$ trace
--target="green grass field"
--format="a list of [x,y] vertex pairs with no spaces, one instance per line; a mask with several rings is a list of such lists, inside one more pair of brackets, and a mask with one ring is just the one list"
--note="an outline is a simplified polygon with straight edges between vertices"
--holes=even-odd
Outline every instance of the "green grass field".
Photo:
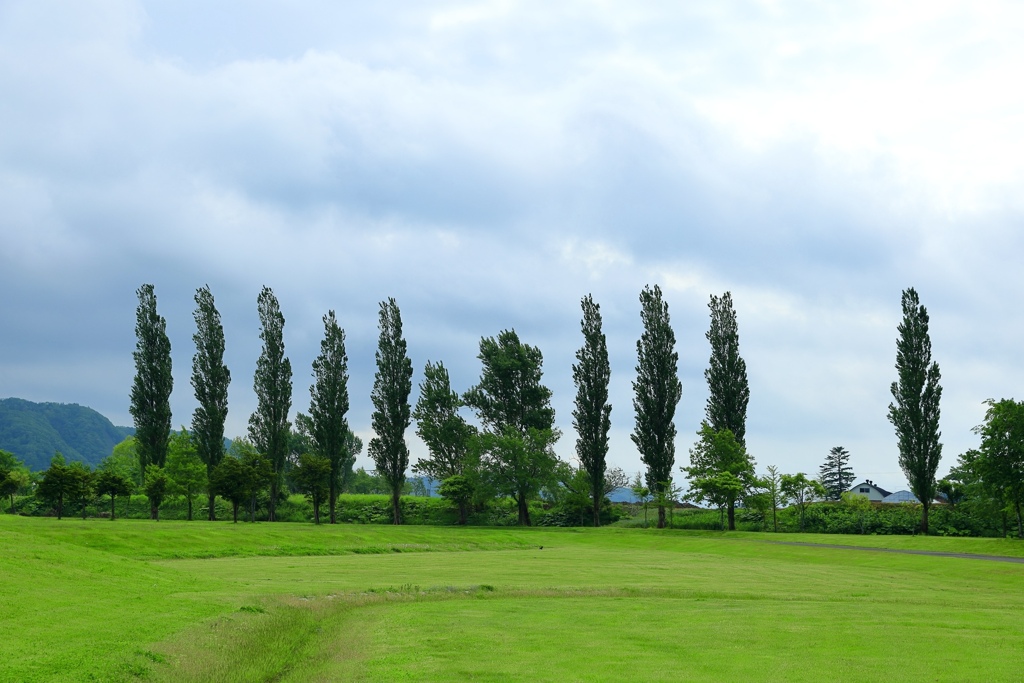
[[660,681],[1014,681],[1024,679],[1024,564],[777,544],[773,540],[853,544],[902,549],[1024,556],[1024,544],[998,539],[784,535],[627,529],[515,529],[349,525],[247,524],[0,517],[0,681],[314,681],[469,680],[594,681],[632,679]]

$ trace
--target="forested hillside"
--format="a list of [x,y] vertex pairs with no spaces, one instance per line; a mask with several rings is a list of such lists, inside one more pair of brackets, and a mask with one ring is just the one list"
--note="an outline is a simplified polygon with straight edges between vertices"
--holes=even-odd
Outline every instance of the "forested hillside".
[[55,451],[59,450],[69,460],[79,460],[94,466],[111,453],[112,447],[133,432],[131,428],[114,426],[108,419],[93,409],[75,404],[37,403],[16,398],[0,399],[0,449],[12,452],[32,470],[42,470],[47,468]]

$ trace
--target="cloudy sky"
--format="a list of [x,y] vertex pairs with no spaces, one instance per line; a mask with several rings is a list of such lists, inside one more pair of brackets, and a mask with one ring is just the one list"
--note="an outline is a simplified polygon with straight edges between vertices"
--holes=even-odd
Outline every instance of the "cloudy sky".
[[[750,380],[748,445],[759,465],[815,473],[830,446],[845,445],[857,474],[893,490],[905,486],[887,413],[902,289],[916,287],[931,316],[933,351],[943,373],[943,472],[971,445],[986,397],[1019,397],[1024,199],[1024,9],[1012,2],[542,2],[174,2],[1,0],[0,25],[0,396],[88,405],[127,425],[137,286],[153,282],[174,349],[174,424],[188,424],[195,404],[189,383],[195,289],[209,283],[224,319],[231,372],[229,435],[242,434],[255,403],[251,377],[260,348],[255,298],[263,284],[274,288],[286,317],[285,344],[295,370],[294,410],[305,410],[325,311],[334,309],[349,338],[353,428],[368,440],[378,301],[393,295],[401,307],[418,384],[426,360],[444,360],[459,390],[477,381],[479,338],[510,327],[541,349],[563,436],[558,451],[573,456],[571,363],[579,342],[579,300],[589,292],[601,304],[612,357],[612,462],[633,473],[641,464],[629,437],[640,291],[646,283],[663,287],[677,335],[683,395],[677,414],[677,464],[683,464],[704,411],[709,295],[733,292]],[[414,457],[425,452],[410,432]]]

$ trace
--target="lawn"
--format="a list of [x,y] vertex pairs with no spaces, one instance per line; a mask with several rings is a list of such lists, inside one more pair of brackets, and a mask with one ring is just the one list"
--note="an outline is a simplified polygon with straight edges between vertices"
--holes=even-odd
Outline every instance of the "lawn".
[[[170,681],[471,680],[838,681],[886,680],[979,681],[1021,680],[1024,663],[1024,564],[776,544],[773,535],[624,529],[508,529],[350,525],[248,524],[49,519],[0,516],[0,680],[166,680]],[[999,539],[786,535],[780,540],[1022,556],[1021,544]]]

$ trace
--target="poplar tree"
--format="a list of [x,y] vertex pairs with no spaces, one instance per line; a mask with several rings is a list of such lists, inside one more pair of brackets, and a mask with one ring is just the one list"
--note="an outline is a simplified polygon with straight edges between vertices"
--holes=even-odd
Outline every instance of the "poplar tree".
[[539,348],[522,343],[514,330],[504,330],[497,337],[481,338],[479,357],[482,363],[480,382],[463,395],[464,403],[476,410],[484,432],[480,438],[483,473],[497,492],[512,497],[517,503],[519,525],[531,526],[528,501],[538,494],[541,487],[554,479],[557,459],[551,448],[561,435],[554,425],[555,412],[550,403],[552,392],[542,382],[543,357]]
[[[192,441],[198,456],[206,466],[207,481],[225,454],[224,439],[225,422],[228,412],[228,389],[231,377],[228,369],[223,360],[225,349],[225,337],[220,315],[215,305],[214,298],[208,286],[196,290],[195,299],[197,307],[194,313],[196,328],[193,338],[196,348],[193,360],[191,381],[198,405],[192,416]],[[208,487],[208,520],[215,520],[215,496],[212,487]]]
[[853,471],[849,464],[850,453],[842,446],[836,446],[831,449],[819,471],[819,479],[826,492],[826,500],[838,501],[842,499],[842,494],[847,491],[854,482],[855,476]]
[[[146,467],[151,464],[162,467],[166,459],[172,418],[169,400],[173,387],[171,347],[166,331],[166,320],[157,313],[157,304],[153,284],[144,284],[137,291],[139,302],[137,309],[136,329],[137,343],[133,355],[136,371],[130,397],[131,401],[130,412],[133,417],[136,430],[135,436],[141,468],[144,475]],[[157,507],[151,505],[151,518],[156,519],[158,512]]]
[[264,286],[258,298],[258,309],[261,325],[262,353],[258,360],[254,381],[254,389],[258,400],[257,409],[249,418],[249,434],[254,446],[270,463],[270,500],[268,506],[268,521],[275,521],[275,510],[290,439],[290,426],[288,416],[291,405],[292,373],[290,361],[284,355],[283,330],[285,320],[280,310],[278,301],[270,288]]
[[605,493],[606,458],[609,444],[610,414],[612,407],[608,402],[610,374],[610,365],[605,335],[602,330],[602,319],[599,305],[594,302],[592,296],[588,294],[581,302],[583,314],[581,322],[584,344],[576,353],[577,363],[573,365],[573,377],[577,388],[573,424],[577,432],[576,450],[581,466],[587,474],[593,507],[593,522],[595,527],[600,525],[600,506]]
[[941,391],[939,365],[931,359],[931,345],[929,333],[929,318],[926,308],[920,304],[918,295],[912,287],[902,293],[903,318],[898,330],[896,369],[898,373],[898,381],[892,383],[891,390],[894,400],[889,407],[889,419],[895,428],[899,449],[899,462],[913,493],[922,503],[922,532],[928,533],[928,512],[937,490],[935,475],[941,456],[939,424]]
[[445,490],[456,494],[454,499],[459,507],[459,522],[464,524],[467,517],[467,506],[472,490],[472,481],[466,476],[470,446],[476,431],[458,412],[465,405],[458,393],[452,390],[448,371],[442,362],[432,363],[428,361],[424,369],[424,378],[419,387],[419,398],[412,414],[417,423],[417,433],[429,449],[429,457],[421,459],[413,465],[413,471],[439,481],[444,482],[453,477],[465,477],[458,485],[450,484]]
[[709,302],[710,316],[710,327],[706,335],[711,347],[709,367],[704,371],[709,390],[706,408],[706,418],[713,431],[730,430],[739,444],[745,447],[745,425],[749,391],[745,363],[739,353],[738,326],[730,292],[726,292],[720,297],[712,295]]
[[379,322],[380,333],[376,356],[377,368],[371,399],[375,409],[372,415],[372,425],[376,435],[369,443],[368,451],[375,463],[377,473],[385,479],[390,488],[394,524],[401,524],[400,499],[409,460],[409,451],[403,435],[410,422],[411,410],[408,398],[411,392],[413,370],[411,361],[407,355],[407,345],[402,333],[402,323],[399,309],[394,297],[380,303]]
[[[314,453],[328,462],[330,466],[328,484],[329,522],[336,524],[336,504],[344,474],[350,468],[355,455],[349,452],[348,441],[349,428],[346,417],[349,407],[347,360],[344,331],[337,323],[335,313],[332,309],[323,319],[325,330],[320,353],[313,362],[314,383],[310,388],[309,436]],[[310,461],[311,466],[316,464]]]
[[[663,499],[671,479],[671,471],[674,463],[675,411],[681,396],[681,383],[677,375],[678,354],[675,350],[675,336],[671,326],[668,308],[658,285],[652,289],[647,285],[640,294],[641,318],[644,330],[637,343],[638,363],[636,367],[637,377],[633,382],[634,396],[633,404],[636,416],[635,427],[631,437],[640,452],[642,461],[647,467],[646,480],[648,488],[656,498]],[[665,508],[659,504],[658,528],[665,527]]]

